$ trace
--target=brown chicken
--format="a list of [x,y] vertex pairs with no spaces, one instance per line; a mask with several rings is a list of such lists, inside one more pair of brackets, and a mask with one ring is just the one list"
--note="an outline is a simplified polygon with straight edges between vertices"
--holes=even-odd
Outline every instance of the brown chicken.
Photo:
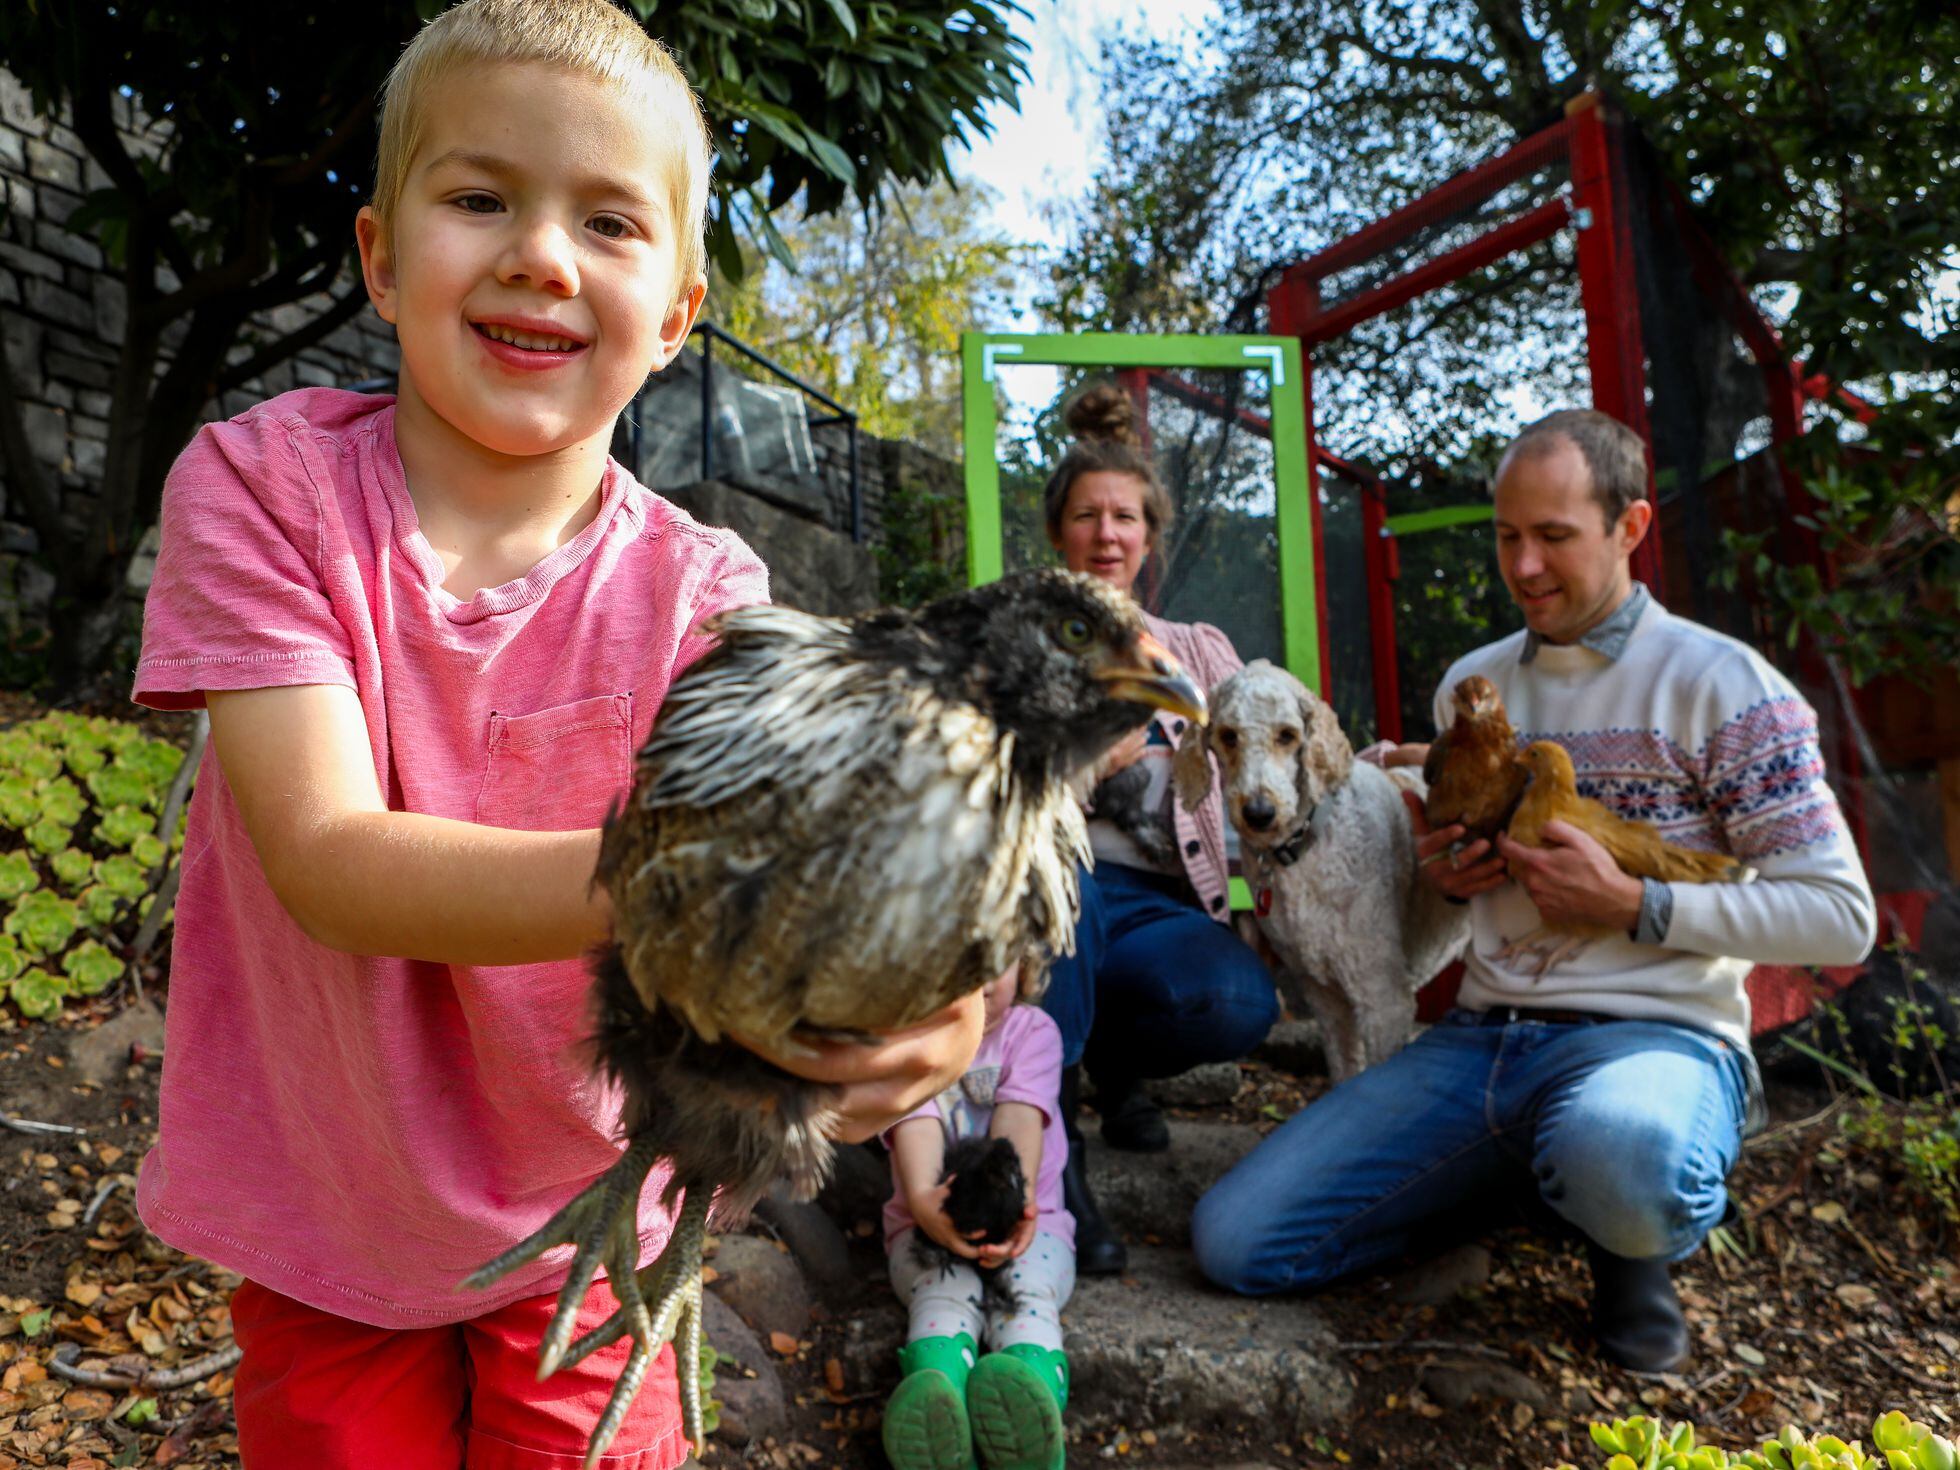
[[[1725,854],[1690,849],[1665,842],[1652,826],[1618,817],[1599,802],[1579,795],[1570,753],[1553,741],[1536,741],[1514,759],[1530,780],[1506,834],[1520,846],[1543,847],[1545,825],[1558,819],[1595,837],[1622,870],[1631,876],[1669,882],[1747,882],[1755,870]],[[1539,958],[1539,976],[1592,941],[1621,932],[1601,926],[1553,922],[1504,946],[1499,959],[1530,951]],[[1548,947],[1543,942],[1549,935],[1556,941]]]
[[1453,721],[1431,745],[1422,771],[1427,785],[1426,818],[1432,830],[1459,823],[1465,828],[1465,843],[1479,838],[1492,842],[1515,812],[1526,785],[1526,772],[1517,762],[1516,737],[1494,684],[1480,675],[1460,680],[1452,691]]

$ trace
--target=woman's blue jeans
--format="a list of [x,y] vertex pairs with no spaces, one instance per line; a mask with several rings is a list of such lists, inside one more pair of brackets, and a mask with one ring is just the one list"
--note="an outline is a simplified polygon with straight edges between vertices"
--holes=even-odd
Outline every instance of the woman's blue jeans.
[[1273,977],[1258,956],[1231,929],[1202,913],[1183,880],[1109,862],[1080,874],[1082,901],[1074,954],[1054,961],[1043,1005],[1062,1033],[1064,1065],[1086,1061],[1091,1076],[1124,1080],[1173,1076],[1199,1064],[1242,1057],[1261,1041],[1279,1014]]
[[1624,1257],[1673,1261],[1691,1254],[1724,1214],[1726,1176],[1737,1159],[1746,1113],[1745,1062],[1731,1044],[1707,1032],[1670,1023],[1622,1020],[1560,1024],[1456,1010],[1396,1055],[1346,1081],[1274,1132],[1200,1200],[1192,1221],[1193,1249],[1207,1277],[1247,1295],[1310,1290],[1416,1250],[1463,1238],[1536,1192],[1545,1205],[1604,1249]]

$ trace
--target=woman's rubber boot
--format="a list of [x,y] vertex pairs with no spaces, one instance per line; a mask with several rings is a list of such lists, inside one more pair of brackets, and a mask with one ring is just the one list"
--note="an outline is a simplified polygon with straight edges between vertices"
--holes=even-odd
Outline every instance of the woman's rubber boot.
[[888,1401],[882,1425],[882,1442],[893,1470],[975,1470],[976,1464],[966,1404],[966,1392],[975,1360],[975,1343],[967,1333],[949,1337],[929,1337],[907,1344],[899,1353],[902,1379]]
[[1064,1203],[1076,1225],[1076,1268],[1079,1275],[1117,1275],[1127,1268],[1127,1248],[1103,1216],[1087,1181],[1086,1146],[1077,1119],[1081,1070],[1079,1066],[1065,1069],[1059,1102],[1070,1151],[1063,1170]]
[[[982,1470],[1066,1470],[1066,1444],[1061,1415],[1066,1389],[1066,1360],[1064,1354],[1024,1346],[988,1354],[977,1362],[967,1383],[967,1409],[975,1452]],[[1047,1359],[1061,1359],[1060,1373]]]

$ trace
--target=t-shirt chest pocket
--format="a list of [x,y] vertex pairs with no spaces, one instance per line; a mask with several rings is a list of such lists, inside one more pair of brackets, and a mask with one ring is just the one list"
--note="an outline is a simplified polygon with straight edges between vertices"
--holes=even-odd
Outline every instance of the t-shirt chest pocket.
[[598,827],[630,786],[633,771],[631,693],[600,695],[522,715],[490,714],[486,771],[476,800],[475,819],[479,824],[524,830],[563,831]]

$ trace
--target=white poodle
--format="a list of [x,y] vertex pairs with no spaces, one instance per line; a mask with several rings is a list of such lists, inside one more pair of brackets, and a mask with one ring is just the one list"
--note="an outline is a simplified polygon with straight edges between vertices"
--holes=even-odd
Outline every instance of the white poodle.
[[1210,690],[1210,726],[1190,726],[1176,756],[1178,795],[1189,809],[1204,799],[1212,778],[1207,748],[1219,759],[1228,815],[1239,833],[1247,880],[1258,897],[1259,927],[1291,977],[1289,1002],[1303,999],[1320,1024],[1332,1078],[1338,1083],[1404,1046],[1414,1023],[1414,993],[1462,950],[1468,935],[1468,913],[1417,878],[1412,824],[1399,790],[1425,791],[1420,773],[1406,768],[1389,772],[1357,759],[1332,710],[1287,671],[1259,659]]

